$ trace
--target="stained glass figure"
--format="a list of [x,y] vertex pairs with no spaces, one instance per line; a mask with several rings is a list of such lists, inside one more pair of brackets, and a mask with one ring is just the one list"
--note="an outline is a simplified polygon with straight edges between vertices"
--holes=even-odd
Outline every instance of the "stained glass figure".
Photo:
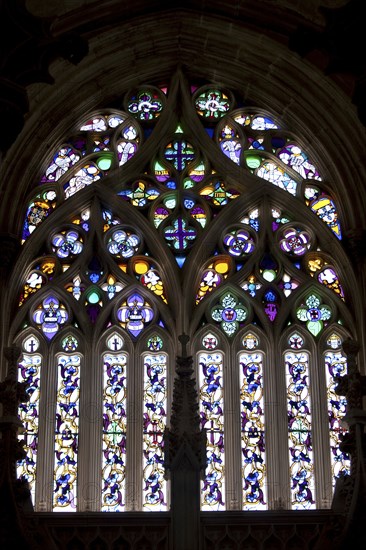
[[63,186],[66,199],[88,186],[94,182],[100,179],[103,175],[100,169],[93,163],[89,163],[78,170],[70,180]]
[[225,510],[225,505],[224,500],[225,494],[224,463],[224,401],[223,378],[223,355],[219,352],[209,353],[203,352],[198,355],[199,373],[200,401],[200,408],[201,428],[207,430],[206,454],[207,458],[207,463],[204,481],[202,482],[201,503],[202,510]]
[[57,393],[55,435],[54,492],[53,511],[76,511],[77,503],[77,470],[79,423],[80,368],[80,355],[60,355],[58,359]]
[[102,498],[101,511],[123,511],[125,504],[125,480],[126,458],[127,404],[126,398],[127,386],[127,355],[123,353],[106,353],[103,357],[103,434],[102,457]]
[[53,251],[56,252],[57,256],[62,259],[69,257],[71,255],[77,255],[81,253],[83,249],[82,239],[79,234],[77,230],[70,230],[68,231],[64,231],[53,236],[51,242],[53,247]]
[[320,333],[323,328],[325,323],[331,319],[332,313],[330,307],[322,303],[320,297],[315,294],[311,294],[306,297],[305,303],[300,306],[297,310],[297,317],[300,321],[305,322],[310,333],[316,336]]
[[238,165],[240,165],[240,161],[242,146],[239,140],[239,135],[237,131],[232,127],[228,125],[225,125],[220,133],[219,139],[220,147],[223,153],[232,161]]
[[151,353],[144,356],[144,380],[143,405],[143,510],[150,510],[163,511],[167,509],[166,485],[164,463],[164,447],[163,436],[166,425],[167,395],[166,381],[167,377],[167,356],[164,354]]
[[66,352],[71,352],[75,351],[78,347],[79,346],[78,341],[73,335],[69,335],[62,339],[61,345],[62,349]]
[[238,329],[241,323],[246,319],[248,314],[247,310],[232,293],[228,292],[222,296],[220,300],[220,304],[211,309],[211,316],[214,321],[219,322],[221,327],[228,336],[233,336]]
[[196,99],[195,97],[195,107],[198,114],[205,119],[214,121],[219,119],[225,115],[229,111],[231,104],[228,95],[224,92],[220,90],[216,89],[210,89],[200,94]]
[[163,108],[163,102],[158,91],[148,89],[140,90],[129,99],[127,108],[129,113],[140,121],[151,121],[159,117]]
[[149,303],[147,303],[141,295],[137,293],[130,294],[127,299],[117,311],[117,316],[122,327],[127,329],[134,337],[137,337],[144,328],[154,317],[154,313]]
[[244,349],[248,350],[252,350],[256,349],[259,345],[259,340],[257,336],[252,333],[248,333],[243,337],[242,341],[242,345]]
[[26,479],[29,484],[33,505],[35,502],[35,491],[37,467],[38,442],[40,393],[42,357],[39,353],[35,353],[39,347],[39,340],[33,336],[29,336],[23,343],[23,347],[26,352],[23,356],[18,368],[18,381],[26,384],[26,391],[30,399],[28,402],[19,404],[18,414],[23,426],[24,430],[17,438],[23,443],[23,447],[25,451],[25,457],[17,462],[17,477]]
[[315,508],[314,493],[314,471],[311,426],[311,405],[309,385],[309,354],[303,350],[298,352],[287,352],[285,356],[286,372],[289,451],[291,490],[291,508],[296,509],[304,509]]
[[44,174],[41,179],[41,183],[53,182],[58,180],[64,174],[74,165],[80,160],[81,156],[80,152],[76,150],[68,145],[64,145],[54,153],[52,160],[48,166]]
[[117,229],[111,233],[107,246],[108,251],[113,255],[119,258],[130,258],[137,253],[139,249],[141,244],[141,240],[139,236],[135,234],[125,231],[122,229]]
[[33,314],[33,320],[38,326],[46,337],[51,340],[59,330],[60,326],[66,323],[69,317],[69,315],[63,303],[54,295],[48,295],[36,309]]
[[283,251],[291,255],[301,256],[305,254],[310,247],[311,241],[309,233],[298,228],[290,227],[284,230],[282,234],[282,238],[280,241],[280,246]]
[[149,351],[161,351],[163,348],[163,341],[161,337],[157,335],[152,335],[147,341],[147,347]]
[[296,144],[292,143],[293,144],[288,144],[284,147],[277,151],[277,155],[279,159],[300,174],[301,177],[305,179],[311,179],[322,180],[315,166],[310,162],[306,153]]
[[264,179],[295,196],[297,188],[297,182],[291,178],[289,174],[281,167],[270,161],[265,161],[255,172],[257,176]]
[[333,333],[327,341],[327,345],[330,345],[331,350],[327,350],[324,356],[325,371],[327,388],[327,395],[328,413],[330,437],[331,469],[332,467],[333,486],[338,477],[344,474],[349,475],[351,466],[350,457],[340,449],[340,445],[342,438],[346,433],[346,428],[343,422],[347,411],[347,402],[345,397],[337,395],[336,388],[339,382],[339,378],[347,374],[347,360],[339,348],[342,344],[342,340],[337,334]]
[[228,251],[234,258],[239,258],[252,253],[255,248],[255,244],[248,231],[242,229],[238,229],[226,234],[223,239],[224,246]]
[[[242,466],[243,488],[243,509],[248,510],[254,510],[267,509],[266,498],[266,471],[264,425],[263,364],[263,355],[259,352],[242,352],[239,356],[241,435]],[[250,342],[247,336],[246,342]]]
[[22,244],[26,241],[33,232],[53,211],[56,207],[57,203],[55,191],[49,190],[36,195],[36,197],[32,200],[28,206],[23,226],[22,237]]

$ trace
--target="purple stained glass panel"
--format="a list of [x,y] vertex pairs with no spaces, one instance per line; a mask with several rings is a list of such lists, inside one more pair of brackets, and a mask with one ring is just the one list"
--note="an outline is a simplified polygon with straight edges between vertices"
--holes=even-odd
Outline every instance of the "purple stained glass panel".
[[206,472],[201,491],[201,506],[202,510],[225,510],[225,505],[224,500],[225,494],[224,471],[224,404],[223,381],[223,356],[221,352],[205,353],[201,352],[198,357],[199,369],[200,401],[200,408],[201,428],[207,429],[207,440],[206,444],[207,462]]

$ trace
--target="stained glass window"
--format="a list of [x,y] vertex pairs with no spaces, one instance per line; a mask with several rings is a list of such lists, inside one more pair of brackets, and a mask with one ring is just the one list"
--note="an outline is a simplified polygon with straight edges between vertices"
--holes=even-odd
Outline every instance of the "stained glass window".
[[201,352],[198,357],[199,371],[200,399],[200,407],[201,427],[207,429],[207,443],[206,447],[207,457],[207,464],[204,481],[202,485],[201,506],[202,510],[221,510],[225,509],[225,505],[224,444],[224,405],[223,382],[223,355],[219,352],[207,353]]
[[151,353],[144,356],[144,382],[143,405],[143,494],[143,510],[162,511],[167,509],[166,494],[166,481],[164,477],[165,470],[163,465],[164,459],[164,455],[163,436],[166,425],[167,413],[167,355],[159,353]]
[[[165,511],[170,507],[168,482],[165,478],[163,433],[170,416],[174,357],[178,352],[177,335],[182,331],[190,335],[195,360],[201,427],[207,429],[207,466],[200,496],[203,511],[275,509],[284,505],[298,510],[325,506],[331,499],[321,481],[350,471],[349,458],[338,450],[344,428],[345,400],[335,394],[336,379],[345,373],[346,362],[341,350],[344,334],[351,334],[353,314],[348,307],[354,279],[342,247],[343,215],[333,183],[314,144],[290,131],[290,111],[283,122],[281,115],[251,104],[239,91],[212,84],[186,86],[181,78],[171,87],[143,84],[114,100],[114,105],[86,113],[65,136],[61,134],[52,151],[46,152],[21,213],[19,240],[23,246],[15,267],[19,284],[10,286],[15,313],[10,330],[24,352],[19,364],[19,380],[29,383],[30,401],[18,410],[23,423],[26,457],[17,464],[18,474],[28,478],[37,511]],[[51,419],[41,417],[46,403],[52,403]],[[318,443],[328,422],[329,442]],[[50,466],[40,472],[39,463]],[[85,491],[77,484],[87,482]]]

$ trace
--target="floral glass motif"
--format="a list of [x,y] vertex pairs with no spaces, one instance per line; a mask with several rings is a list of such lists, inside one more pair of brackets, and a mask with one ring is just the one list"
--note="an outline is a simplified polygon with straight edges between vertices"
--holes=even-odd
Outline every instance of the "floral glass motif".
[[228,276],[230,268],[230,263],[227,259],[222,258],[210,264],[207,269],[204,270],[202,274],[201,279],[196,297],[196,305],[209,293],[216,288],[222,284],[222,283]]
[[121,291],[124,287],[125,285],[117,281],[116,277],[112,276],[114,275],[109,275],[106,282],[99,286],[106,292],[108,297],[110,300],[114,298],[117,293]]
[[72,293],[73,297],[77,300],[79,300],[81,296],[85,289],[84,285],[82,285],[81,279],[79,275],[76,275],[73,279],[71,283],[70,283],[65,287],[68,292]]
[[280,242],[280,246],[283,251],[289,254],[300,256],[304,255],[310,247],[310,237],[307,232],[297,228],[292,227],[286,228],[283,232],[283,237]]
[[55,455],[54,478],[54,492],[53,511],[75,511],[77,504],[77,465],[78,451],[79,417],[80,373],[80,355],[60,355],[58,360],[57,394],[55,432]]
[[206,470],[201,492],[201,506],[202,510],[225,510],[224,495],[225,495],[224,462],[224,403],[223,380],[223,356],[221,352],[207,353],[201,352],[198,357],[199,371],[200,401],[200,408],[201,428],[206,430],[207,435],[206,448],[207,463]]
[[267,509],[266,498],[266,480],[264,426],[264,405],[263,382],[263,355],[259,352],[242,352],[239,357],[241,434],[242,466],[242,473],[244,485],[243,490],[243,508],[247,510],[254,510]]
[[304,338],[299,334],[295,332],[289,337],[288,341],[288,345],[289,345],[291,349],[295,349],[296,350],[301,349],[304,345]]
[[76,225],[80,225],[85,231],[89,231],[90,228],[89,223],[90,217],[91,215],[90,208],[85,208],[87,209],[82,210],[79,217],[73,218],[72,223]]
[[227,248],[229,253],[236,258],[239,258],[252,253],[255,247],[254,242],[247,230],[239,229],[228,233],[224,236],[223,241],[225,248]]
[[212,319],[217,322],[219,322],[221,327],[228,336],[233,336],[240,326],[239,323],[243,321],[247,318],[247,310],[232,293],[228,292],[220,298],[220,305],[212,308],[211,313]]
[[315,507],[314,494],[314,474],[311,423],[311,406],[309,384],[309,354],[303,350],[298,352],[289,352],[285,354],[287,398],[288,432],[291,490],[291,508],[296,509],[306,509]]
[[88,186],[94,182],[100,179],[103,175],[101,171],[94,163],[89,163],[78,170],[70,180],[63,186],[66,199],[72,196],[76,193]]
[[257,292],[262,286],[261,284],[254,275],[250,275],[247,280],[242,283],[241,286],[245,292],[247,292],[250,296],[254,298],[256,296]]
[[301,150],[299,146],[295,144],[288,144],[276,153],[279,159],[300,174],[301,177],[305,179],[312,179],[321,180],[320,176],[315,166],[309,161],[308,157],[305,152]]
[[272,229],[275,233],[282,223],[283,224],[287,223],[291,220],[290,219],[283,215],[283,214],[280,210],[272,208],[272,219],[273,217],[272,225]]
[[150,351],[161,351],[163,348],[163,341],[161,337],[157,335],[152,335],[147,341],[147,349]]
[[117,316],[123,328],[125,328],[135,337],[137,337],[147,324],[153,319],[154,315],[153,309],[150,306],[141,295],[137,293],[132,293],[117,311]]
[[126,455],[127,403],[126,399],[127,385],[127,355],[123,353],[106,353],[103,357],[103,434],[102,457],[102,511],[123,511],[125,504],[125,477]]
[[54,250],[59,258],[63,259],[68,257],[72,255],[77,255],[81,253],[83,249],[83,245],[79,233],[75,230],[71,230],[67,231],[64,231],[53,236],[51,240],[52,245]]
[[[350,457],[340,449],[340,443],[343,437],[346,433],[346,428],[342,424],[347,408],[347,402],[345,397],[337,395],[335,391],[339,381],[339,378],[347,374],[347,359],[339,349],[342,342],[341,338],[336,334],[332,334],[327,343],[332,349],[326,351],[324,358],[327,392],[328,416],[329,422],[330,442],[331,464],[333,480],[333,486],[340,475],[346,474],[349,475],[351,466]],[[336,344],[340,341],[339,345]]]
[[139,91],[131,97],[128,103],[128,112],[132,114],[136,119],[143,121],[150,121],[158,118],[162,111],[163,107],[163,103],[158,94],[157,91],[152,91],[147,89],[145,90],[141,90]]
[[30,335],[23,343],[23,347],[27,353],[23,353],[22,361],[18,364],[18,381],[26,384],[26,392],[30,398],[28,402],[19,404],[18,414],[24,428],[24,431],[17,437],[21,441],[26,454],[25,457],[17,462],[17,477],[26,479],[28,481],[33,503],[35,502],[35,490],[37,467],[38,439],[39,417],[40,393],[41,372],[42,364],[42,356],[36,353],[39,347],[39,340]]
[[167,389],[166,385],[167,375],[167,355],[152,353],[144,356],[144,381],[143,406],[143,510],[162,511],[166,510],[167,505],[166,500],[166,485],[164,463],[164,445],[163,436],[166,425],[167,397]]
[[154,201],[160,195],[160,191],[156,189],[142,181],[137,181],[139,182],[134,183],[131,189],[127,189],[119,192],[118,194],[121,198],[125,200],[129,200],[132,205],[136,207],[143,208],[150,202]]
[[223,182],[224,181],[218,180],[220,181],[213,182],[203,187],[200,191],[200,195],[206,199],[211,201],[214,206],[219,207],[227,205],[229,201],[238,198],[241,194],[233,188],[228,188],[228,185]]
[[127,232],[121,229],[113,231],[110,237],[107,246],[108,251],[114,256],[121,257],[127,259],[132,257],[139,249],[141,242],[140,238],[138,235]]
[[206,349],[211,351],[215,349],[218,345],[218,340],[216,336],[211,333],[207,333],[202,340],[202,346]]
[[298,288],[300,283],[294,279],[288,274],[284,273],[282,277],[282,279],[278,285],[278,286],[282,291],[286,297],[290,296],[291,293],[297,288]]
[[331,319],[332,313],[330,307],[322,303],[320,297],[315,294],[309,294],[304,303],[297,310],[297,317],[300,321],[305,322],[310,333],[316,336],[321,332],[325,323]]
[[229,111],[230,107],[230,101],[227,94],[220,90],[216,89],[209,89],[198,96],[195,100],[195,107],[199,115],[208,120],[217,120],[225,115]]
[[57,200],[56,201],[57,194],[52,190],[48,190],[36,195],[36,197],[32,200],[28,206],[23,226],[22,237],[22,245],[33,232],[49,215],[56,208]]
[[171,225],[164,229],[164,236],[168,243],[174,250],[181,251],[185,250],[197,236],[197,231],[193,227],[189,226],[187,221],[181,217],[178,217],[173,220]]
[[291,178],[289,174],[281,167],[270,161],[265,161],[256,171],[257,176],[264,179],[286,191],[295,196],[297,188],[297,182]]
[[259,212],[257,208],[255,208],[248,213],[248,215],[241,219],[241,223],[248,225],[253,228],[256,232],[259,232]]
[[107,210],[103,210],[102,213],[104,223],[103,230],[105,232],[109,230],[112,227],[116,225],[120,225],[121,224],[121,220],[120,219],[115,217],[111,212]]
[[40,328],[45,336],[50,340],[55,336],[61,326],[67,322],[69,315],[64,305],[59,301],[57,297],[53,295],[47,296],[33,313],[33,320]]
[[178,171],[182,171],[195,157],[195,152],[191,144],[186,141],[182,139],[178,139],[180,140],[175,140],[168,144],[164,152],[164,156],[167,161],[171,162]]

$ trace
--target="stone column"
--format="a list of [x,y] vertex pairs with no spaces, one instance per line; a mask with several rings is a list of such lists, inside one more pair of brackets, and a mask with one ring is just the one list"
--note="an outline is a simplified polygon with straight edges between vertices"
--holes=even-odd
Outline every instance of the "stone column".
[[197,393],[195,387],[195,381],[192,377],[193,372],[192,363],[192,357],[186,357],[186,345],[188,341],[188,336],[184,335],[178,338],[182,344],[182,357],[177,357],[176,376],[174,387],[171,423],[170,429],[166,429],[164,436],[165,458],[165,467],[171,480],[172,548],[176,550],[198,550],[200,546],[200,527],[199,523],[200,511],[200,481],[206,465],[206,434],[204,430],[200,430]]

